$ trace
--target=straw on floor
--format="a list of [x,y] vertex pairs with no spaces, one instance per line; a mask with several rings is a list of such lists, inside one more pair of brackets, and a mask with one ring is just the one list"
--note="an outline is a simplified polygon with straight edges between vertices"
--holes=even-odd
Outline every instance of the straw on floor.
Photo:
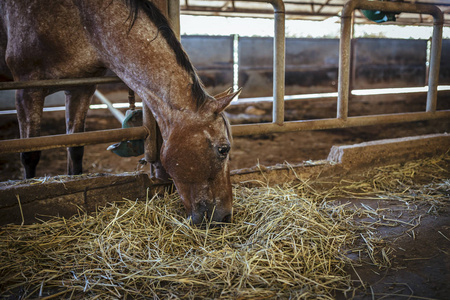
[[256,187],[234,186],[234,222],[221,227],[192,227],[184,218],[183,208],[176,193],[148,198],[144,201],[125,200],[113,203],[93,214],[80,213],[68,219],[59,218],[33,225],[8,225],[0,228],[0,295],[47,299],[56,298],[147,298],[164,299],[191,298],[255,299],[276,298],[331,299],[338,293],[349,292],[354,288],[350,277],[344,270],[351,262],[348,253],[365,253],[373,264],[384,266],[390,263],[390,247],[373,233],[377,226],[407,223],[415,227],[421,220],[416,218],[409,222],[386,218],[386,212],[369,206],[356,207],[345,200],[351,198],[371,198],[400,201],[410,208],[413,202],[429,203],[431,213],[436,213],[449,199],[450,182],[447,169],[450,155],[404,165],[375,169],[359,180],[336,182],[295,181],[271,188],[263,183]]

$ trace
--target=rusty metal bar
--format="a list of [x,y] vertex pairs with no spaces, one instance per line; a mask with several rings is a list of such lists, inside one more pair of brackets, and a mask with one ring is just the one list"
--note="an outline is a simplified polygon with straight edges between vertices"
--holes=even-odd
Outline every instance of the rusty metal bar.
[[[274,123],[239,125],[233,125],[232,130],[233,136],[241,136],[281,132],[311,130],[335,129],[360,126],[379,125],[396,123],[422,121],[426,120],[450,118],[450,110],[444,110],[433,112],[422,112],[394,114],[366,116],[350,117],[345,120],[341,119],[327,119],[296,121],[286,122],[281,126]],[[124,129],[118,129],[60,135],[49,136],[24,139],[0,141],[0,154],[42,150],[67,147],[78,146],[138,139],[145,139],[148,134],[148,130],[144,126]]]
[[360,0],[353,0],[346,3],[343,8],[341,20],[341,34],[340,41],[338,91],[337,118],[345,120],[348,115],[349,81],[350,77],[350,52],[351,30],[351,23],[353,11],[356,9],[379,10],[393,12],[423,13],[432,15],[434,19],[433,30],[432,55],[432,61],[430,61],[430,75],[429,88],[427,98],[427,112],[432,112],[436,110],[437,92],[438,79],[442,39],[443,15],[439,8],[433,5],[404,3],[402,2],[387,2]]
[[366,116],[350,117],[345,120],[336,118],[332,119],[307,120],[286,122],[281,126],[273,123],[238,125],[232,126],[232,132],[233,136],[241,136],[282,132],[331,129],[375,125],[381,125],[394,123],[411,122],[438,119],[450,118],[450,110],[445,110],[432,113],[430,112],[417,112],[413,113],[391,114]]
[[338,82],[337,116],[338,120],[339,119],[345,120],[348,115],[348,104],[350,80],[350,58],[351,44],[352,32],[351,34],[352,26],[352,14],[353,10],[351,10],[350,15],[343,12],[341,18],[341,31],[339,49]]
[[137,127],[122,129],[117,129],[77,133],[37,137],[22,139],[0,141],[0,154],[9,153],[24,152],[68,147],[83,146],[87,145],[123,141],[130,140],[143,139],[147,137],[148,133],[147,129],[142,126],[141,127]]
[[24,89],[28,88],[47,87],[58,87],[73,86],[88,85],[97,84],[116,83],[121,82],[121,78],[114,76],[107,76],[105,77],[94,77],[86,78],[64,79],[60,79],[38,80],[27,81],[11,82],[0,82],[0,90]]

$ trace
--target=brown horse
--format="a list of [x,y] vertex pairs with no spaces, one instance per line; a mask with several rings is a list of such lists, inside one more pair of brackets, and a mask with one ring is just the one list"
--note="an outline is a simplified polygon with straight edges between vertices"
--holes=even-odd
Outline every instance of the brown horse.
[[[232,210],[232,196],[229,171],[228,155],[231,142],[230,129],[223,111],[237,94],[226,93],[215,99],[206,93],[191,63],[165,17],[151,2],[139,0],[1,0],[0,6],[0,73],[19,81],[59,78],[72,78],[102,76],[108,68],[116,73],[124,82],[142,98],[144,103],[153,113],[161,131],[163,142],[160,154],[162,165],[173,179],[187,212],[193,223],[201,223],[205,218],[220,222],[230,222]],[[16,104],[21,138],[39,136],[41,118],[45,97],[57,90],[50,88],[31,88],[17,91]],[[96,85],[66,88],[66,132],[71,133],[83,131],[88,108]],[[68,174],[82,174],[83,147],[68,148]],[[26,177],[34,177],[40,155],[39,151],[20,154]]]

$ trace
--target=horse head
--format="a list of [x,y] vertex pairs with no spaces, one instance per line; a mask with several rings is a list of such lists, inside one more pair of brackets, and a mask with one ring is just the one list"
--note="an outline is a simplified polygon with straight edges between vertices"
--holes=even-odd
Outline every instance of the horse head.
[[173,126],[170,134],[165,140],[161,149],[161,161],[168,174],[171,176],[184,204],[188,216],[194,224],[199,224],[205,220],[217,222],[230,222],[232,215],[232,192],[229,168],[229,153],[232,141],[229,123],[223,111],[240,92],[230,94],[227,92],[205,102],[199,110],[197,117],[189,122],[181,122]]

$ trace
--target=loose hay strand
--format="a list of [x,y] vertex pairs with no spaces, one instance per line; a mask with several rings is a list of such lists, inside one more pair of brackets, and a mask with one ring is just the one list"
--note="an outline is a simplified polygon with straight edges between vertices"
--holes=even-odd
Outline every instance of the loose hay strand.
[[[405,224],[413,229],[420,223],[420,218],[407,221],[385,216],[384,208],[367,205],[356,207],[341,201],[357,197],[384,199],[395,199],[404,203],[405,207],[413,209],[414,202],[425,201],[437,207],[448,200],[449,179],[441,180],[446,171],[436,166],[449,159],[448,155],[429,161],[377,169],[360,181],[344,181],[340,185],[298,180],[271,188],[264,183],[254,187],[234,186],[234,222],[225,226],[204,228],[193,226],[183,217],[183,208],[176,193],[157,196],[140,201],[123,200],[109,205],[93,214],[80,213],[68,219],[58,218],[32,225],[9,225],[0,228],[0,295],[19,295],[25,298],[87,297],[104,298],[217,298],[230,299],[275,298],[332,299],[337,291],[351,291],[353,287],[350,277],[344,270],[346,266],[354,267],[347,255],[351,253],[366,254],[372,263],[381,267],[391,265],[391,249],[373,231],[378,226]],[[419,168],[427,171],[434,181],[421,187],[413,181]]]
[[24,223],[24,217],[21,203],[20,198],[19,194],[18,196],[17,194],[16,196],[18,203],[20,211],[22,221],[21,225],[25,224]]

